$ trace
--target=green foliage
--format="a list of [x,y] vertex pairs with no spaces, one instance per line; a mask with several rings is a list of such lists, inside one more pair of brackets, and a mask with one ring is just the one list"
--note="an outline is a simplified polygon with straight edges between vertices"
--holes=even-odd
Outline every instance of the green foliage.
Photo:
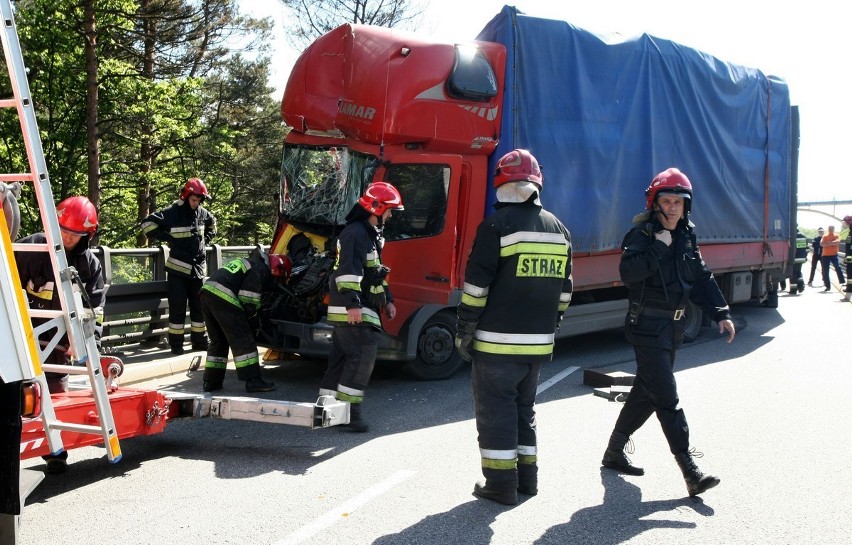
[[[274,227],[281,147],[284,134],[277,100],[270,97],[269,58],[261,55],[268,46],[271,22],[238,16],[236,0],[29,0],[16,3],[16,19],[55,201],[77,194],[86,195],[90,186],[86,135],[87,105],[84,12],[87,3],[95,9],[98,100],[100,243],[114,247],[136,247],[139,222],[152,211],[170,205],[187,178],[197,176],[204,179],[215,199],[204,204],[217,216],[220,234],[215,242],[228,246],[271,242]],[[0,116],[0,168],[4,173],[29,171],[16,116]],[[42,229],[30,187],[22,194],[22,236]],[[8,78],[0,78],[0,96],[11,96]],[[126,281],[137,281],[137,271],[128,263]]]

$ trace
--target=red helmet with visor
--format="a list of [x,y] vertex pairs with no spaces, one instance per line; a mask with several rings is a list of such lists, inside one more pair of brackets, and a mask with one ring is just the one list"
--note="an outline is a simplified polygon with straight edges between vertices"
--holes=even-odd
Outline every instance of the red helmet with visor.
[[56,209],[59,225],[64,230],[80,236],[93,236],[98,226],[98,215],[95,207],[88,198],[82,196],[68,197],[60,203]]
[[646,199],[646,210],[652,210],[658,195],[662,193],[667,193],[679,195],[684,198],[684,211],[689,213],[691,206],[692,190],[692,186],[688,178],[679,169],[672,167],[656,175],[649,186],[645,191]]
[[194,194],[202,197],[202,200],[209,198],[209,193],[203,181],[199,178],[194,177],[187,180],[180,193],[180,199],[185,201],[189,196]]
[[384,182],[374,182],[369,184],[363,195],[358,200],[359,205],[371,214],[381,217],[386,210],[404,210],[401,197],[399,191],[391,184]]

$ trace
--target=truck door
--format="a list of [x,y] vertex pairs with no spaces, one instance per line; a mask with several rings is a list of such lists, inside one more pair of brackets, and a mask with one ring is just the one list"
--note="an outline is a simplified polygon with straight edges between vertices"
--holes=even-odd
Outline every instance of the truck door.
[[457,223],[461,184],[462,157],[455,155],[400,154],[378,174],[382,180],[394,185],[400,192],[405,210],[394,213],[384,232],[386,241],[382,257],[384,263],[391,268],[389,282],[398,312],[398,319],[385,323],[386,331],[395,335],[411,314],[424,305],[431,304],[447,305],[452,288],[457,284],[456,273],[458,256]]

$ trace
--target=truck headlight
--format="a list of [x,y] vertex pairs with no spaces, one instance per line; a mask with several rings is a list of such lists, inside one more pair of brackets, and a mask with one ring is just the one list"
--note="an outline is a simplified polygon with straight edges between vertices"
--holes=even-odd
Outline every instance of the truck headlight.
[[331,336],[333,330],[329,328],[311,328],[310,335],[312,342],[319,343],[325,342],[327,343],[331,343]]

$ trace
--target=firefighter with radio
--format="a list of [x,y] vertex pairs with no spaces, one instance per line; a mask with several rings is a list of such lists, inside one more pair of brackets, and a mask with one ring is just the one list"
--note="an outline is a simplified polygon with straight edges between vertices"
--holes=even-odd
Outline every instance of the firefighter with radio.
[[209,343],[203,376],[203,391],[210,392],[222,389],[230,350],[232,352],[238,380],[245,381],[245,388],[248,393],[274,391],[276,385],[262,380],[259,356],[255,336],[255,323],[259,318],[262,295],[271,291],[275,281],[286,282],[292,270],[292,262],[287,255],[268,254],[257,249],[251,252],[248,258],[238,258],[230,261],[212,274],[204,283],[199,296],[209,336]]
[[689,445],[689,430],[684,412],[680,407],[673,369],[677,350],[683,342],[685,312],[688,301],[693,302],[718,324],[720,333],[727,332],[729,342],[734,341],[735,329],[727,304],[712,274],[703,261],[689,217],[694,192],[689,179],[677,168],[669,168],[656,176],[646,190],[646,210],[635,217],[633,228],[626,234],[622,243],[623,251],[619,268],[622,281],[627,288],[629,306],[625,322],[626,339],[633,345],[637,364],[636,377],[616,422],[601,463],[605,467],[632,475],[643,475],[645,470],[634,465],[624,452],[631,435],[645,423],[652,414],[656,414],[671,451],[682,471],[690,496],[695,496],[719,484],[719,479],[700,470],[693,459],[700,455]]
[[333,325],[332,346],[328,359],[328,367],[320,385],[319,395],[331,395],[350,404],[350,422],[347,429],[356,432],[366,432],[369,428],[362,414],[362,403],[376,360],[379,334],[382,330],[382,314],[391,321],[397,314],[386,278],[389,270],[381,261],[384,225],[392,216],[392,212],[404,210],[400,194],[394,186],[385,182],[372,182],[346,217],[346,225],[338,236],[336,263],[329,280],[330,297],[327,316],[328,322]]
[[169,244],[169,255],[165,265],[167,272],[167,294],[169,307],[168,340],[173,354],[180,355],[184,353],[184,327],[188,304],[191,324],[190,337],[193,350],[207,350],[208,344],[203,314],[199,300],[199,294],[205,275],[205,245],[210,243],[216,233],[216,221],[214,216],[202,206],[204,201],[211,198],[205,183],[200,178],[190,178],[181,189],[178,200],[169,207],[151,214],[142,222],[141,230],[147,237]]
[[542,171],[535,157],[528,150],[516,149],[506,154],[497,162],[494,181],[497,200],[496,211],[479,225],[466,267],[462,297],[458,307],[456,347],[462,357],[472,361],[472,389],[483,480],[475,484],[473,495],[510,506],[518,503],[518,494],[533,496],[538,492],[537,439],[535,415],[535,398],[542,363],[552,360],[555,332],[573,294],[571,234],[555,216],[543,208],[540,199],[543,183]]
[[[95,315],[95,337],[99,348],[105,295],[102,265],[88,246],[98,227],[98,215],[95,207],[87,197],[75,196],[64,199],[56,208],[61,237],[68,265],[74,269],[83,287],[80,292],[85,307]],[[19,276],[31,309],[61,310],[62,306],[55,288],[55,276],[49,253],[33,252],[15,251]],[[52,352],[45,359],[45,363],[57,365],[71,364],[67,336],[63,336]],[[46,379],[50,393],[68,392],[68,374],[46,373]],[[44,456],[49,473],[61,473],[67,469],[67,452],[63,450],[60,454]],[[17,241],[23,244],[45,244],[47,240],[44,233],[37,233]],[[42,335],[39,341],[43,349],[50,341],[51,330]],[[33,319],[34,324],[44,323],[44,319]]]

